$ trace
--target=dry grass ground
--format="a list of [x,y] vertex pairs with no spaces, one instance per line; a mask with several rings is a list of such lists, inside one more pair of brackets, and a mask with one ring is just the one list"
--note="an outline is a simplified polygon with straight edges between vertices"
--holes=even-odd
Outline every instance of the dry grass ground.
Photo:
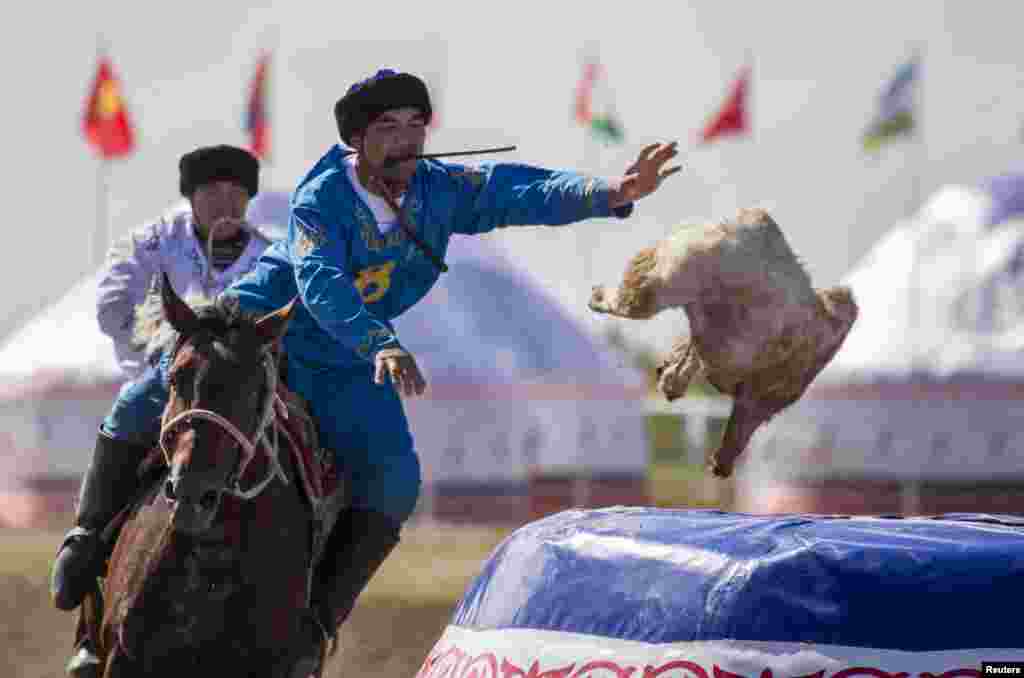
[[[418,525],[407,529],[405,538],[371,584],[342,634],[343,651],[332,661],[326,675],[330,677],[361,675],[389,678],[412,678],[447,624],[452,609],[484,559],[508,531]],[[4,678],[55,678],[63,676],[75,615],[58,612],[50,606],[46,589],[50,560],[62,533],[0,530],[0,675]]]
[[[419,524],[408,527],[402,542],[372,582],[342,634],[344,650],[328,667],[327,677],[363,675],[385,678],[412,678],[448,622],[452,609],[486,557],[509,531],[481,528],[443,527]],[[73,615],[55,611],[48,601],[47,578],[52,557],[70,517],[54,517],[54,529],[42,531],[0,530],[0,678],[55,678],[62,676],[75,619]],[[661,507],[729,505],[731,488],[728,482],[718,481],[710,488],[703,466],[688,466],[678,463],[652,464],[650,478],[653,503]],[[671,457],[679,458],[679,449]]]

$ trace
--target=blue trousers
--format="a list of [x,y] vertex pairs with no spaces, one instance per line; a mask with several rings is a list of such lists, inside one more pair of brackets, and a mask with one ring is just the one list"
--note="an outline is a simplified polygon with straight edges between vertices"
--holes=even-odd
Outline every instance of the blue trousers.
[[168,399],[168,389],[158,368],[149,365],[142,374],[122,386],[110,412],[104,420],[102,426],[106,433],[116,439],[149,446],[156,443],[159,432],[160,418]]
[[[340,474],[346,476],[351,488],[353,508],[378,511],[401,523],[408,519],[415,507],[419,495],[421,478],[419,462],[401,401],[390,381],[380,386],[373,382],[371,365],[342,369],[310,369],[294,360],[288,366],[287,385],[307,401],[317,424],[321,445],[333,451]],[[156,440],[159,430],[159,418],[168,399],[168,391],[161,369],[149,368],[136,379],[123,387],[102,427],[115,439],[151,444]]]

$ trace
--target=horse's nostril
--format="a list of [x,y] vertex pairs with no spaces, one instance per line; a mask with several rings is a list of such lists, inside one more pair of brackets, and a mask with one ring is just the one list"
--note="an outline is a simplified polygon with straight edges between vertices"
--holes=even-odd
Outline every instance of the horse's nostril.
[[217,491],[209,490],[201,495],[200,503],[202,508],[207,511],[211,510],[216,506],[218,495]]
[[171,480],[167,480],[164,486],[164,493],[167,499],[171,500],[175,500],[175,493],[174,484]]

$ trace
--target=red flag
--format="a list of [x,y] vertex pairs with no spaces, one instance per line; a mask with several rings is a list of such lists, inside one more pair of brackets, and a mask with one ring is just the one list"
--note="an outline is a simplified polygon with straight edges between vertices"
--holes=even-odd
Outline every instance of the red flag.
[[134,132],[128,117],[124,98],[118,81],[108,58],[104,56],[100,59],[92,88],[83,117],[83,132],[88,143],[106,160],[127,155],[134,150]]
[[747,105],[751,67],[745,67],[733,85],[727,99],[722,107],[718,112],[707,124],[701,133],[700,138],[701,143],[707,143],[720,136],[735,135],[742,135],[749,131],[749,125]]
[[595,63],[587,63],[584,68],[584,72],[577,86],[575,96],[575,117],[577,122],[585,125],[590,123],[592,117],[591,110],[591,101],[594,85],[600,73],[600,67]]
[[270,124],[267,106],[267,82],[270,53],[266,52],[260,58],[250,87],[245,126],[250,138],[249,147],[253,154],[260,158],[268,157],[270,150]]

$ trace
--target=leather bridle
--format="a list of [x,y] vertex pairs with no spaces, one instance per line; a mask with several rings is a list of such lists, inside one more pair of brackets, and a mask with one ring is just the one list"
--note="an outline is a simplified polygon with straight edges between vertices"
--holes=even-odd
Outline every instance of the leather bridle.
[[[169,439],[174,435],[181,424],[189,424],[195,420],[208,421],[229,435],[239,447],[241,455],[235,470],[228,477],[223,492],[243,500],[249,500],[258,496],[276,476],[286,485],[290,484],[281,464],[279,454],[280,449],[276,426],[272,425],[275,415],[275,408],[285,408],[277,394],[278,372],[274,358],[269,348],[264,350],[262,361],[266,376],[266,395],[264,399],[261,417],[251,439],[247,436],[230,420],[211,410],[200,408],[189,408],[168,418],[166,410],[162,419],[159,437],[159,444],[167,466],[171,467],[171,453],[168,447]],[[268,462],[267,476],[247,490],[240,488],[241,479],[259,449],[263,449]],[[268,428],[274,432],[269,436]]]

